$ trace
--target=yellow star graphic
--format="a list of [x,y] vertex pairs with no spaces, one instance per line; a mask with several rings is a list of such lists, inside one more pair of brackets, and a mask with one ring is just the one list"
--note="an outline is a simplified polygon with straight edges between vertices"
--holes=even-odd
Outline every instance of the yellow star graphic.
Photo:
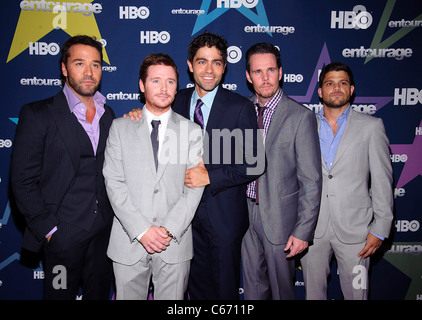
[[[95,0],[76,0],[69,2],[73,0],[57,0],[53,3],[62,5],[69,10],[52,12],[52,2],[42,1],[21,1],[21,11],[8,57],[6,63],[14,58],[29,47],[29,42],[36,42],[54,29],[59,28],[71,36],[86,34],[84,35],[94,36],[98,39],[102,39],[94,14],[87,11],[89,4]],[[103,60],[110,64],[108,56],[103,46]],[[96,8],[101,7],[101,4],[96,4]]]

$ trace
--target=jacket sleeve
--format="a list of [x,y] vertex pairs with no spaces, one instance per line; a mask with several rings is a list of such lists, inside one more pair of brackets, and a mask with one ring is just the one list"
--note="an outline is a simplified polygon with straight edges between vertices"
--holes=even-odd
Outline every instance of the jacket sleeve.
[[392,178],[392,170],[388,139],[386,135],[384,126],[381,119],[377,119],[370,138],[369,151],[369,165],[371,177],[371,192],[372,206],[374,217],[370,229],[374,234],[382,236],[386,238],[389,236],[393,218],[393,201]]
[[[258,130],[257,119],[253,105],[250,101],[246,101],[240,110],[235,130],[229,134],[234,134],[236,149],[220,149],[224,153],[217,159],[224,164],[227,160],[225,158],[225,153],[230,152],[234,150],[234,155],[230,155],[232,160],[226,165],[222,165],[208,171],[210,182],[209,191],[214,195],[231,187],[246,184],[256,179],[265,172],[266,163],[262,133]],[[220,134],[225,134],[223,129]],[[208,160],[213,163],[213,158]]]
[[48,130],[45,124],[46,118],[42,116],[45,109],[41,110],[36,109],[34,105],[25,105],[20,111],[18,124],[14,140],[11,167],[11,185],[18,209],[25,217],[29,229],[39,242],[59,223],[53,211],[49,212],[45,203],[43,194],[40,187],[41,176],[43,171],[43,165],[46,136],[48,135]]
[[298,218],[295,226],[292,235],[302,240],[307,241],[312,240],[318,217],[322,188],[322,169],[320,147],[317,129],[317,122],[314,113],[306,112],[298,124],[298,128],[295,140],[297,180],[299,184],[298,207]]

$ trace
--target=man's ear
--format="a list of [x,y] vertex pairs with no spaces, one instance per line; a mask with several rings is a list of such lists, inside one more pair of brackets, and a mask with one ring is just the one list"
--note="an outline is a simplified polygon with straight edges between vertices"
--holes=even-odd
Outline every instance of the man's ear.
[[64,63],[62,61],[61,66],[61,70],[64,77],[67,77],[67,69]]
[[193,68],[192,64],[188,59],[187,62],[190,72],[194,73],[193,72]]
[[142,93],[143,92],[144,94],[145,90],[145,87],[143,82],[140,78],[139,83],[139,87]]
[[248,82],[251,83],[252,83],[252,80],[251,79],[248,71],[246,71],[246,77]]

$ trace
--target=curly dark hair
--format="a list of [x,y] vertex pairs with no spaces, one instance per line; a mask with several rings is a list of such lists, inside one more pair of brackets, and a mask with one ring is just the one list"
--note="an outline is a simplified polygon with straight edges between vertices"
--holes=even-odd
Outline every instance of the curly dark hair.
[[188,49],[188,59],[192,64],[195,55],[199,49],[206,46],[210,48],[214,46],[218,49],[222,57],[224,65],[227,63],[227,52],[228,44],[226,40],[220,35],[212,33],[206,31],[202,34],[193,39],[190,43]]

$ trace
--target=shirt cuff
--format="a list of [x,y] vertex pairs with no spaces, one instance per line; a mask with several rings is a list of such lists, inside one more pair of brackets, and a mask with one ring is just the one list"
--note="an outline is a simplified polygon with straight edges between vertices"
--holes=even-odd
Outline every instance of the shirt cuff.
[[140,243],[140,240],[142,237],[147,231],[146,229],[145,231],[141,233],[141,234],[136,237],[136,238]]
[[370,233],[372,234],[378,238],[384,241],[385,239],[385,237],[378,235],[372,232]]
[[47,239],[55,232],[57,231],[57,226],[56,226],[44,237]]

